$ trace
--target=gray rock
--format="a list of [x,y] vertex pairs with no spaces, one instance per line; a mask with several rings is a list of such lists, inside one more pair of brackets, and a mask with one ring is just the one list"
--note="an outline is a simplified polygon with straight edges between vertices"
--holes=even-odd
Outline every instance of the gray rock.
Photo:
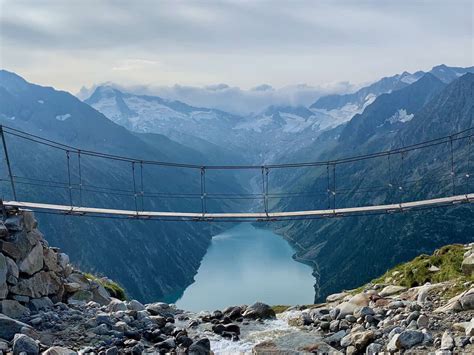
[[429,323],[429,318],[425,315],[420,315],[417,320],[417,324],[419,328],[424,328],[428,327]]
[[20,279],[17,285],[15,285],[10,288],[10,292],[14,294],[27,296],[33,298],[39,298],[53,294],[55,294],[59,291],[62,286],[61,281],[55,273],[51,272],[46,272],[42,271],[37,273],[30,278],[26,279]]
[[368,345],[366,349],[366,355],[374,355],[379,353],[382,352],[383,346],[380,344],[376,343],[372,343]]
[[424,339],[424,335],[421,331],[413,330],[406,330],[399,334],[397,341],[396,340],[396,345],[398,349],[408,349],[416,345],[421,343]]
[[0,285],[4,284],[6,283],[8,270],[7,261],[6,257],[2,254],[0,252]]
[[[127,311],[127,306],[124,302],[117,299],[113,299],[112,297],[112,299],[108,305],[108,309],[110,312]],[[153,314],[154,313],[150,312],[151,313]]]
[[323,339],[324,341],[325,342],[330,345],[340,345],[341,340],[346,336],[346,332],[345,330],[341,330],[335,333],[330,336]]
[[6,219],[4,223],[4,224],[9,231],[21,231],[23,228],[23,216],[20,214],[12,216],[11,216]]
[[12,259],[8,257],[5,257],[7,262],[7,275],[11,276],[17,279],[19,278],[19,270],[17,265],[15,261]]
[[6,282],[2,283],[0,283],[0,299],[5,299],[7,297],[9,290]]
[[210,353],[210,343],[209,339],[205,338],[199,340],[192,343],[188,350],[189,350],[189,354],[194,355],[209,355]]
[[46,297],[41,297],[43,298],[36,299],[32,299],[29,303],[29,308],[34,312],[38,312],[43,310],[47,310],[53,308],[53,303],[50,298]]
[[8,237],[9,236],[9,232],[7,228],[1,220],[0,222],[0,239],[3,239]]
[[74,305],[85,304],[91,301],[92,301],[93,295],[91,291],[85,290],[80,290],[78,291],[68,298],[68,304]]
[[31,211],[23,211],[21,212],[23,219],[23,223],[24,227],[27,232],[30,232],[37,228],[38,224],[34,216],[34,213]]
[[31,329],[29,325],[26,324],[6,316],[0,313],[0,339],[4,339],[10,341],[12,340],[16,333],[24,332],[24,330]]
[[276,315],[273,309],[268,305],[260,302],[256,302],[247,308],[243,314],[244,318],[258,319],[256,318],[265,319],[275,319]]
[[362,307],[354,312],[354,316],[358,318],[360,317],[364,317],[369,315],[373,316],[375,313],[373,309],[371,307],[365,306],[366,307]]
[[463,310],[473,310],[474,308],[474,288],[471,288],[471,289],[461,296],[460,300],[459,301]]
[[101,305],[108,305],[112,299],[109,294],[103,286],[95,282],[91,282],[91,287],[90,291],[91,291],[93,296],[92,299],[93,301],[98,303]]
[[67,254],[63,253],[59,253],[57,256],[58,262],[59,265],[62,270],[66,269],[70,261],[69,257]]
[[441,341],[441,345],[440,349],[443,350],[452,350],[454,347],[454,340],[453,338],[448,331],[445,331],[442,336]]
[[30,310],[26,307],[22,306],[18,301],[14,300],[8,300],[2,300],[1,303],[1,312],[5,315],[12,318],[18,319],[30,315]]
[[461,267],[463,273],[467,275],[472,275],[474,272],[474,254],[471,254],[471,255],[463,259],[463,261]]
[[17,334],[14,336],[13,343],[13,354],[16,355],[23,353],[25,353],[28,355],[35,355],[39,354],[39,347],[35,340],[24,334]]
[[118,355],[119,353],[118,349],[115,345],[114,347],[109,348],[105,351],[105,355]]
[[109,335],[110,333],[110,332],[106,324],[101,324],[96,327],[91,329],[91,333],[92,332],[98,335]]
[[406,290],[406,287],[401,286],[389,285],[390,286],[386,286],[379,294],[381,297],[385,297],[397,294],[401,292]]
[[43,268],[43,248],[40,242],[37,242],[33,248],[28,254],[25,259],[22,260],[19,265],[19,271],[31,275],[32,275],[39,271]]
[[57,254],[53,249],[49,248],[43,248],[43,258],[45,269],[48,271],[52,271],[57,272],[61,269],[59,269]]
[[127,305],[128,309],[136,311],[141,311],[145,310],[145,309],[144,305],[139,302],[140,301],[135,300],[131,300]]
[[395,352],[395,351],[399,350],[399,348],[397,344],[399,338],[401,333],[397,333],[392,336],[394,337],[391,337],[389,342],[387,345],[387,351],[391,352]]
[[41,354],[44,355],[75,355],[78,353],[74,351],[63,347],[57,346],[53,346]]

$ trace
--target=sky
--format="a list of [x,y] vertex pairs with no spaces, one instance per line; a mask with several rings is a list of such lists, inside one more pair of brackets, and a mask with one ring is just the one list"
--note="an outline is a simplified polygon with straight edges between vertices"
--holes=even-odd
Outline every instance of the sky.
[[0,0],[0,67],[18,73],[29,81],[76,93],[83,87],[89,88],[98,83],[111,82],[125,86],[186,87],[205,87],[211,90],[222,88],[223,83],[234,89],[259,94],[270,87],[291,96],[297,87],[312,94],[350,91],[355,85],[404,71],[429,70],[432,66],[443,63],[454,66],[472,66],[474,61],[473,0],[389,0],[268,1],[224,0],[220,1],[138,0],[134,1],[56,0]]

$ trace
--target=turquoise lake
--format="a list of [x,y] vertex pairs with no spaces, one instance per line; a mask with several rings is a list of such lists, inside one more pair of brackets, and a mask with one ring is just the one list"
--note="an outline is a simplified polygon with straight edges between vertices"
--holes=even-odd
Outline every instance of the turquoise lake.
[[271,231],[257,228],[249,224],[244,223],[215,236],[203,260],[193,283],[185,290],[183,295],[176,303],[179,308],[193,311],[222,309],[230,305],[250,304],[256,301],[260,301],[272,305],[281,304],[285,305],[308,304],[314,302],[314,287],[315,280],[312,274],[312,268],[308,266],[295,261],[292,257],[294,251],[285,239]]

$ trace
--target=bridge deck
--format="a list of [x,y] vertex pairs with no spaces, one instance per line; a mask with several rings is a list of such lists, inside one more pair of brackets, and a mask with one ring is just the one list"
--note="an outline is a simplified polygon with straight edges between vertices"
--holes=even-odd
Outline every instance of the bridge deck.
[[373,213],[394,212],[426,207],[430,207],[460,203],[474,203],[474,193],[469,194],[459,195],[448,197],[392,204],[332,209],[283,212],[270,212],[267,214],[263,212],[251,213],[198,213],[176,212],[141,211],[84,207],[50,204],[31,202],[9,201],[3,201],[4,206],[16,207],[22,209],[27,209],[47,211],[59,213],[85,215],[107,215],[140,218],[172,218],[195,219],[267,219],[305,217],[329,217],[351,215],[363,213]]

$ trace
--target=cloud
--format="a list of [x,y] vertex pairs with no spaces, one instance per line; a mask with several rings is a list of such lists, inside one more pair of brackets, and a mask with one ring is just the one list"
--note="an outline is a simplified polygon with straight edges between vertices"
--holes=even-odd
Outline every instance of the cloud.
[[[341,93],[356,90],[355,86],[347,82],[329,84],[319,87],[315,87],[304,84],[288,86],[276,89],[264,84],[256,88],[245,90],[238,87],[231,87],[225,84],[210,85],[202,87],[180,85],[166,86],[125,86],[112,83],[106,83],[102,84],[115,87],[122,91],[144,95],[153,95],[172,100],[178,100],[197,107],[203,107],[214,108],[241,115],[246,115],[252,113],[259,112],[271,105],[292,105],[296,106],[300,105],[307,106],[313,103],[319,96],[332,93]],[[90,96],[97,86],[96,85],[88,89],[84,88],[76,95],[81,99],[85,99]]]
[[205,86],[223,82],[230,84],[229,93],[236,86],[248,88],[260,86],[262,82],[277,88],[304,81],[318,88],[324,83],[345,80],[353,82],[368,81],[403,71],[428,70],[434,65],[442,63],[463,66],[472,65],[473,57],[473,2],[469,0],[412,0],[408,1],[366,0],[301,1],[269,0],[254,1],[234,0],[211,1],[147,0],[128,1],[122,0],[72,0],[68,1],[52,0],[33,1],[21,0],[1,0],[0,5],[0,63],[2,67],[17,72],[33,81],[76,92],[81,86],[101,82],[112,81],[124,85],[143,83],[154,86],[171,86],[176,83],[185,86]]

